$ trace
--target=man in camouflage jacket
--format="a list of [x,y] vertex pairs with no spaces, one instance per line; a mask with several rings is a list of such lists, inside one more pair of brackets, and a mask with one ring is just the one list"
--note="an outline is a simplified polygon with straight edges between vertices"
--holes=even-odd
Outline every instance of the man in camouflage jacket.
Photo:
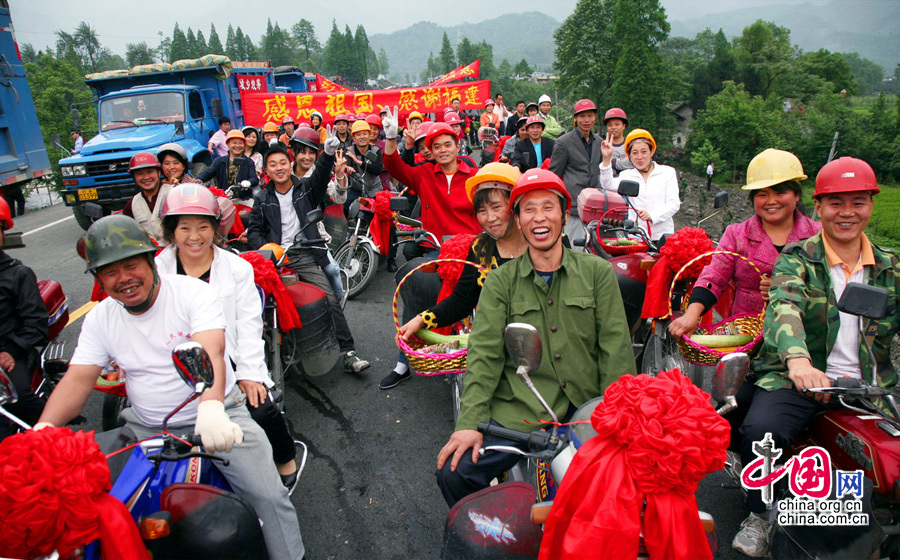
[[[873,195],[879,192],[874,173],[863,160],[844,157],[826,164],[816,178],[815,207],[823,225],[821,232],[805,240],[786,246],[775,264],[764,328],[764,342],[754,366],[757,389],[740,430],[740,451],[744,466],[756,458],[752,446],[771,432],[776,448],[786,449],[812,418],[828,406],[829,399],[827,395],[799,392],[805,388],[829,387],[836,378],[847,376],[872,382],[872,367],[859,333],[859,318],[838,312],[837,303],[848,282],[860,282],[887,289],[891,294],[887,316],[880,320],[865,320],[864,329],[877,363],[878,384],[884,387],[896,385],[897,377],[890,360],[890,341],[900,328],[900,314],[896,304],[900,289],[900,255],[871,244],[863,232],[869,221],[874,204]],[[767,553],[769,526],[766,515],[767,507],[758,491],[748,491],[747,505],[751,512],[732,544],[734,548],[750,556],[761,557]]]

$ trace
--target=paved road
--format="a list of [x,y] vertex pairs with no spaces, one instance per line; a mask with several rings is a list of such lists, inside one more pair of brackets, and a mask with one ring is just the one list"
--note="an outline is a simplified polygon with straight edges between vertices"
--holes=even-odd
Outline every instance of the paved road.
[[[337,370],[314,380],[287,379],[286,409],[292,432],[310,446],[310,460],[294,498],[309,559],[431,559],[439,556],[443,525],[447,509],[434,482],[435,455],[452,430],[450,386],[440,378],[414,378],[391,391],[378,390],[376,382],[394,366],[397,352],[392,340],[394,330],[390,309],[394,289],[393,276],[381,268],[367,291],[346,306],[360,355],[373,362],[373,367],[362,375],[347,375]],[[24,231],[27,248],[11,250],[11,254],[33,268],[39,278],[61,281],[73,312],[89,300],[92,282],[73,248],[81,232],[67,208],[57,205],[16,219],[16,231]],[[703,481],[698,497],[701,508],[713,513],[717,520],[722,551],[715,557],[723,559],[744,558],[730,550],[730,542],[744,514],[740,491],[726,484],[727,477],[719,472]],[[82,428],[99,428],[99,395],[92,395],[84,414],[89,420]],[[62,336],[73,349],[81,321],[63,330]]]

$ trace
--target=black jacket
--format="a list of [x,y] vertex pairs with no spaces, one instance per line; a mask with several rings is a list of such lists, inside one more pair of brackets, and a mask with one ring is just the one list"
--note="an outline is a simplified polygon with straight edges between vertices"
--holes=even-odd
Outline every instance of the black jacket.
[[520,117],[517,113],[513,112],[508,118],[506,122],[505,129],[505,134],[513,137],[517,137],[518,123],[519,119],[524,117]]
[[[532,168],[539,167],[536,154],[530,138],[526,138],[516,143],[515,150],[511,163],[514,166],[518,167],[520,171],[524,172]],[[555,142],[553,139],[542,137],[541,142],[542,162],[551,159]]]
[[358,148],[354,143],[346,152],[352,154],[361,160],[361,165],[357,165],[355,161],[350,157],[346,157],[348,166],[352,167],[357,175],[353,180],[349,182],[349,188],[361,193],[364,185],[366,189],[366,196],[372,197],[378,192],[384,189],[380,179],[380,174],[384,171],[383,164],[383,156],[381,150],[374,145],[370,145],[365,154],[360,154]]
[[[315,224],[307,223],[306,218],[308,212],[318,207],[327,195],[327,187],[332,175],[335,160],[334,156],[323,152],[318,157],[312,175],[305,178],[291,177],[293,183],[292,200],[294,208],[301,223],[301,231],[307,239],[319,239],[320,235]],[[282,236],[281,211],[274,184],[271,180],[254,198],[254,205],[248,219],[248,242],[251,248],[256,249],[270,241],[280,245]],[[329,262],[325,251],[315,249],[312,253],[319,265],[325,267]]]
[[48,336],[48,312],[40,294],[35,275],[32,270],[0,250],[0,352],[8,352],[16,361],[22,361],[35,351],[35,347],[46,344]]
[[[217,187],[224,190],[232,186],[228,180],[228,171],[230,163],[230,156],[227,155],[216,158],[213,162],[211,166],[197,175],[197,179],[205,183],[215,178]],[[242,156],[236,159],[239,163],[236,185],[245,180],[250,181],[251,186],[257,186],[259,182],[254,163],[250,158]]]

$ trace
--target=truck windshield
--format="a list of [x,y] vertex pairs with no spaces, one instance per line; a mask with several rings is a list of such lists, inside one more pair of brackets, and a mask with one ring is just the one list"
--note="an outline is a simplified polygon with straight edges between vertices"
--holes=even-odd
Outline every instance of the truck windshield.
[[185,104],[183,94],[174,92],[150,93],[118,97],[102,101],[100,107],[100,130],[105,131],[117,128],[139,126],[163,123],[171,123],[185,120]]

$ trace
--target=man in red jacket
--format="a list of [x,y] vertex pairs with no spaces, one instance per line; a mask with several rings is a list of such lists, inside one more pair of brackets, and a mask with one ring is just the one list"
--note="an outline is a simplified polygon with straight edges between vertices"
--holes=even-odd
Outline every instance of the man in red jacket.
[[[440,240],[447,236],[463,233],[479,234],[481,230],[465,190],[466,180],[476,174],[477,169],[458,159],[459,145],[458,138],[451,127],[444,123],[434,124],[424,141],[430,149],[435,161],[412,167],[403,162],[397,150],[398,121],[396,106],[392,112],[388,111],[382,121],[386,139],[383,163],[386,170],[401,183],[408,186],[412,192],[421,198],[421,220],[424,228]],[[423,255],[436,248],[408,243],[404,245],[404,255],[409,260]]]

